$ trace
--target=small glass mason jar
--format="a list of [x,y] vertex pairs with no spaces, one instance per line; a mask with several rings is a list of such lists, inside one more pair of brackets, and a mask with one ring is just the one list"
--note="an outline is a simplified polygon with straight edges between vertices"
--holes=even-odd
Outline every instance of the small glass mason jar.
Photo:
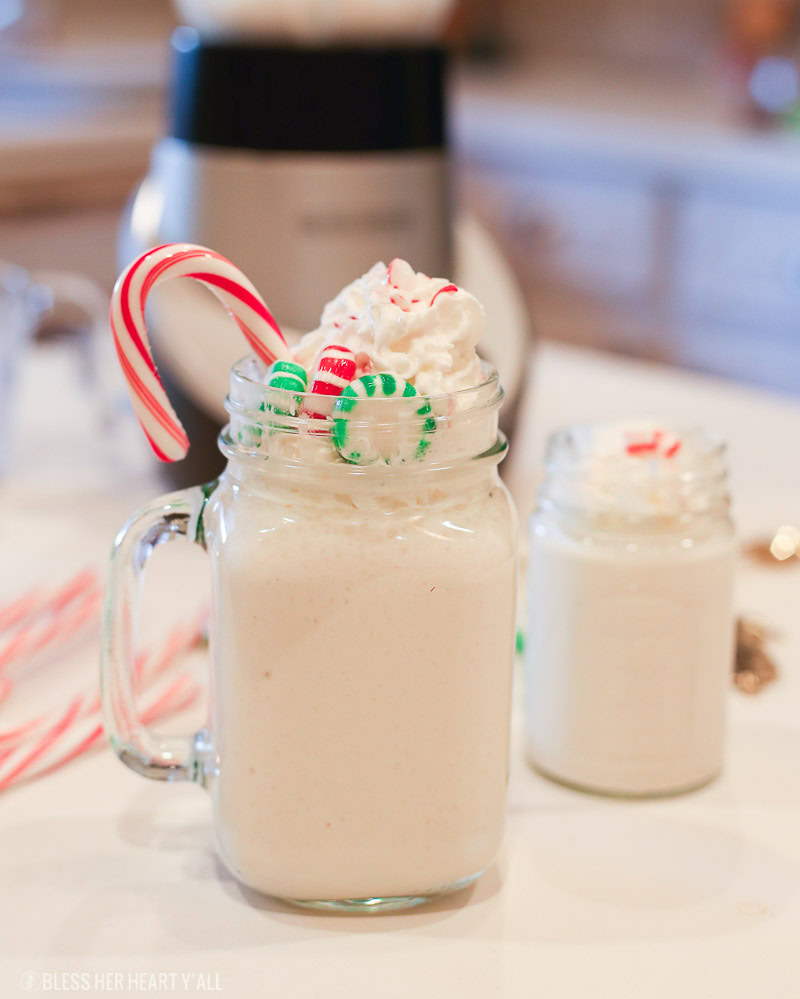
[[723,756],[725,707],[732,669],[734,532],[730,517],[724,445],[699,430],[687,430],[667,458],[598,452],[597,440],[617,425],[578,426],[555,434],[549,441],[545,478],[531,523],[526,664],[527,749],[530,762],[544,774],[574,787],[612,795],[645,796],[675,793],[703,785],[720,772]]
[[[229,464],[218,482],[165,496],[132,518],[116,540],[108,599],[104,648],[104,705],[112,743],[121,760],[140,773],[160,779],[196,781],[211,790],[217,848],[227,867],[252,889],[305,905],[370,911],[411,905],[470,883],[492,862],[502,840],[508,767],[510,688],[514,644],[517,559],[517,517],[496,469],[508,446],[496,426],[502,395],[494,370],[478,388],[430,400],[432,415],[419,416],[420,399],[363,399],[351,413],[347,432],[374,461],[361,465],[341,461],[325,426],[303,414],[315,400],[265,388],[247,359],[233,368],[227,407],[231,417],[219,440]],[[179,536],[197,542],[209,553],[213,580],[211,696],[208,728],[188,740],[158,738],[137,722],[131,687],[134,654],[130,620],[135,618],[140,576],[154,545]]]

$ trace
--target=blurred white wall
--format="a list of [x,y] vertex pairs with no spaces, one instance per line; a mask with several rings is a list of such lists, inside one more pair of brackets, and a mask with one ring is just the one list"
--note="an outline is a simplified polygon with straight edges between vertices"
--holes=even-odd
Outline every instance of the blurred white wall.
[[88,44],[105,44],[114,45],[124,41],[132,43],[166,36],[175,20],[171,0],[136,0],[129,2],[122,0],[0,0],[0,26],[7,25],[0,33],[0,43],[4,48],[19,47],[81,46]]
[[724,4],[719,0],[565,0],[499,0],[507,38],[511,46],[529,54],[597,60],[621,60],[632,63],[681,67],[701,65],[717,42]]

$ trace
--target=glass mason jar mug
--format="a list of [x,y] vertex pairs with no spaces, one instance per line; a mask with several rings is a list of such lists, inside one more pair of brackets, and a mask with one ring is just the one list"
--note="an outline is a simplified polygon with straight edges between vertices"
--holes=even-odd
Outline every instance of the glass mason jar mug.
[[[432,413],[419,417],[420,399],[362,399],[347,420],[347,436],[367,464],[344,463],[320,425],[301,414],[308,400],[264,387],[245,360],[233,368],[227,405],[231,420],[219,438],[229,464],[218,482],[165,496],[133,517],[116,540],[108,598],[103,668],[104,708],[113,746],[126,765],[149,778],[196,781],[211,790],[217,850],[236,877],[259,891],[307,905],[375,909],[409,905],[473,881],[492,862],[502,838],[508,763],[510,687],[514,640],[517,543],[516,515],[496,469],[508,446],[496,426],[502,393],[493,370],[481,387],[430,400]],[[154,545],[181,536],[202,545],[210,556],[213,584],[209,728],[189,738],[159,738],[136,721],[131,682],[134,653],[129,621],[135,617],[140,577]]]
[[617,424],[575,427],[555,434],[549,442],[546,474],[531,524],[528,608],[529,639],[526,645],[526,703],[528,756],[535,767],[557,780],[596,792],[629,796],[675,793],[704,784],[720,771],[723,757],[725,707],[732,665],[735,538],[730,516],[724,448],[719,441],[696,429],[668,437],[673,442],[660,456],[646,450],[637,458],[616,445],[623,435]]

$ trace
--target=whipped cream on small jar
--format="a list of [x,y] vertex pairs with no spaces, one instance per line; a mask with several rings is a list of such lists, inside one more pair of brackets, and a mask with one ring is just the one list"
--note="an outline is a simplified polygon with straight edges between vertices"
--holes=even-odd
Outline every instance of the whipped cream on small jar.
[[732,661],[733,618],[732,597],[735,539],[730,517],[724,446],[702,430],[671,427],[650,420],[578,426],[555,434],[549,443],[546,475],[530,529],[529,634],[526,650],[527,743],[529,759],[540,771],[565,783],[598,792],[621,795],[667,794],[703,785],[721,770],[723,754],[725,706]]

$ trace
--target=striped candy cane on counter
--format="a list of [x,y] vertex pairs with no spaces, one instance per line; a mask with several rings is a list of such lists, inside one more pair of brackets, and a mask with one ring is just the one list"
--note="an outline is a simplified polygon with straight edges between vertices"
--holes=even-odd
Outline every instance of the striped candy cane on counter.
[[[87,709],[85,699],[79,695],[70,701],[66,709],[58,715],[52,723],[31,738],[0,754],[0,792],[20,780],[34,778],[54,771],[90,749],[102,739],[104,730],[98,706],[96,710]],[[140,709],[141,718],[146,725],[192,705],[200,691],[200,686],[188,673],[182,673],[166,682],[160,683],[155,690],[149,690]]]
[[67,607],[57,613],[41,617],[20,628],[7,643],[0,648],[0,672],[9,669],[15,671],[53,646],[62,645],[68,640],[98,624],[103,593],[98,589],[93,589],[75,598]]
[[91,625],[99,623],[99,605],[102,596],[98,577],[94,570],[86,568],[53,593],[48,594],[40,587],[35,588],[0,611],[0,634],[10,633],[10,637],[0,640],[0,673],[17,670],[51,646],[61,644]]
[[[63,766],[97,744],[103,737],[100,696],[93,688],[73,695],[66,707],[33,720],[13,730],[0,733],[0,792],[19,781],[41,776]],[[136,666],[136,678],[141,700],[139,713],[143,722],[148,724],[191,706],[201,691],[201,685],[186,671],[170,676],[166,674],[178,657],[194,648],[204,639],[208,613],[204,612],[191,622],[174,629],[156,653],[139,656]]]
[[188,452],[189,442],[184,429],[166,395],[154,362],[145,321],[145,306],[151,290],[159,284],[174,278],[187,277],[201,282],[211,290],[236,322],[256,355],[268,366],[277,360],[289,361],[293,358],[279,327],[257,290],[243,273],[224,257],[207,248],[191,244],[176,243],[159,247],[140,256],[120,275],[113,293],[111,305],[111,324],[118,356],[127,381],[135,412],[155,454],[165,462],[181,460]]
[[[0,703],[4,702],[13,691],[20,672],[43,652],[62,647],[88,626],[99,621],[100,588],[97,573],[92,569],[84,569],[54,591],[48,592],[44,586],[37,586],[0,610],[0,633],[11,636],[0,642]],[[28,720],[12,729],[0,730],[0,765],[13,754],[17,747],[39,736],[47,724],[54,726],[58,723],[52,716],[42,715]]]
[[[36,586],[0,610],[0,634],[11,635],[0,643],[0,704],[6,701],[15,689],[14,677],[24,667],[53,645],[62,645],[98,617],[95,612],[99,609],[99,584],[96,572],[91,569],[84,569],[57,590],[48,593],[44,586]],[[47,720],[47,716],[37,716],[12,729],[0,731],[0,764],[9,756],[17,745],[34,736]]]
[[91,567],[80,571],[54,592],[48,594],[43,586],[37,585],[10,603],[0,608],[0,633],[27,622],[32,618],[48,612],[58,612],[79,594],[84,592],[89,587],[98,585],[97,573]]
[[[207,626],[208,612],[204,610],[191,623],[174,628],[158,651],[154,653],[139,653],[135,665],[135,689],[139,692],[152,685],[171,667],[176,659],[197,646],[204,638]],[[9,755],[9,751],[53,725],[58,713],[50,713],[31,719],[14,729],[0,731],[0,764]],[[99,713],[101,706],[101,697],[93,686],[81,692],[80,696],[84,706],[83,714]]]
[[41,608],[43,601],[41,588],[36,587],[0,609],[0,633],[18,625],[27,619]]

